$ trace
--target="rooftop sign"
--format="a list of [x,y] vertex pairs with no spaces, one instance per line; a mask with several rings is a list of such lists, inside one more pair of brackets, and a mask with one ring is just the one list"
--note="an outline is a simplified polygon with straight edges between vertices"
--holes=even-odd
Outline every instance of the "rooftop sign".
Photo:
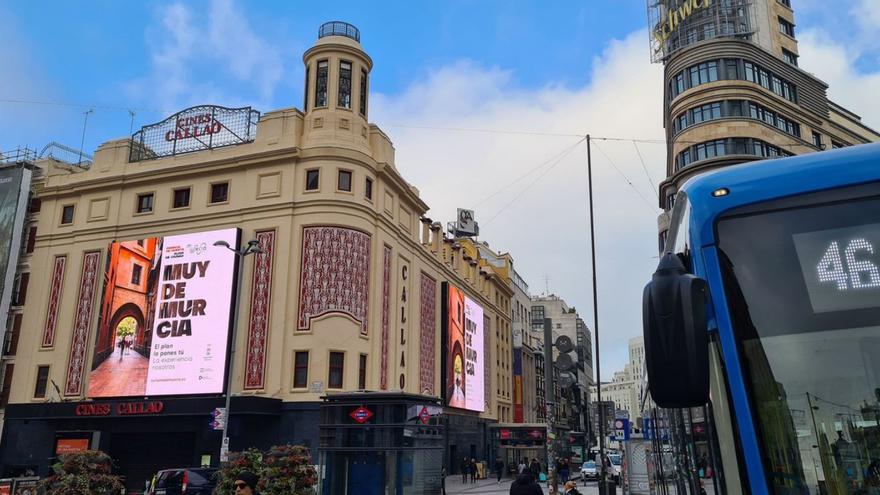
[[259,112],[250,107],[232,108],[209,105],[203,105],[189,108],[175,114],[160,122],[145,126],[132,135],[132,145],[129,162],[134,162],[152,159],[250,142],[254,140],[256,133],[256,126],[260,116]]

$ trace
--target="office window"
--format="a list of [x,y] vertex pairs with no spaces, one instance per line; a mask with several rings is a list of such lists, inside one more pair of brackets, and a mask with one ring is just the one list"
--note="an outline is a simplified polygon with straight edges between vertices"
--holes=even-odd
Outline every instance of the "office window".
[[351,192],[352,183],[352,172],[350,171],[340,170],[338,174],[338,182],[337,186],[338,190]]
[[153,193],[146,193],[144,194],[139,194],[137,197],[137,213],[147,213],[153,211],[153,203],[154,197]]
[[370,178],[366,178],[365,181],[365,198],[369,200],[372,200],[373,196],[373,180]]
[[141,282],[142,273],[143,267],[137,264],[132,265],[131,284],[136,286],[140,286]]
[[793,37],[795,36],[794,29],[794,24],[786,20],[781,17],[778,18],[779,26],[779,31],[784,34]]
[[315,107],[327,107],[327,87],[329,62],[326,60],[322,60],[317,63],[315,99]]
[[307,388],[308,375],[309,355],[308,351],[296,351],[294,359],[294,388]]
[[368,76],[367,71],[362,69],[361,71],[360,88],[360,103],[359,101],[360,113],[361,115],[366,116],[367,106],[367,84]]
[[339,389],[343,388],[344,358],[344,353],[340,352],[331,352],[329,361],[328,388]]
[[358,390],[366,390],[366,376],[367,358],[367,354],[360,354],[359,358],[358,381]]
[[305,189],[308,191],[315,190],[319,190],[319,170],[314,169],[306,171],[306,185]]
[[48,381],[49,371],[49,366],[38,366],[37,378],[34,391],[34,398],[45,398],[46,394]]
[[794,66],[798,66],[798,55],[788,50],[783,48],[782,50],[783,58],[786,62]]
[[67,205],[62,208],[61,224],[69,224],[73,223],[74,215],[74,205]]
[[778,2],[779,3],[787,7],[791,8],[791,5],[790,0],[777,0]]
[[173,195],[173,208],[184,208],[190,206],[190,198],[191,188],[183,188],[174,190]]
[[227,181],[223,183],[217,183],[211,185],[211,203],[223,203],[228,201],[229,185]]
[[836,141],[832,140],[831,143],[831,145],[832,149],[836,149],[845,147],[846,145]]
[[345,61],[340,61],[339,74],[338,96],[337,107],[348,109],[351,108],[351,90],[352,66],[351,62]]
[[823,149],[822,139],[820,134],[816,131],[812,131],[812,141],[814,145],[815,146],[820,149]]

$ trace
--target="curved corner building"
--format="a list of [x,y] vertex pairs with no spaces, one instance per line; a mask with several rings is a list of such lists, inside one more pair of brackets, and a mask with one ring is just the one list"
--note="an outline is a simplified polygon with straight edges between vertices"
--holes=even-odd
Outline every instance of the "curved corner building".
[[668,212],[674,204],[677,190],[690,177],[708,170],[747,161],[794,155],[878,141],[880,134],[862,123],[858,115],[830,101],[827,96],[828,85],[816,76],[798,67],[798,51],[794,13],[790,0],[649,0],[652,60],[664,64],[664,122],[667,144],[666,178],[659,187],[661,206],[665,211],[658,220],[660,246],[662,251],[668,227]]

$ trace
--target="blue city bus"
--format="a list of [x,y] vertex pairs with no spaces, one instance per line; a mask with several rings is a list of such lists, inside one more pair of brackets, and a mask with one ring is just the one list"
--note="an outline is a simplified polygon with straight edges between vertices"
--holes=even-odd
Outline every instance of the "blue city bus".
[[880,494],[880,214],[880,143],[727,167],[692,178],[680,189],[671,216],[670,230],[658,268],[644,292],[643,310],[649,397],[644,413],[655,452],[649,458],[653,493],[798,494]]

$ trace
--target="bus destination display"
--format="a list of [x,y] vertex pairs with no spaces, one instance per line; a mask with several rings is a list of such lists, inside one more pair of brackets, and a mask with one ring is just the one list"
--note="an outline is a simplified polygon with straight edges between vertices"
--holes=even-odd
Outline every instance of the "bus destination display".
[[876,307],[880,306],[880,223],[796,234],[793,238],[805,282],[813,309],[816,313]]

